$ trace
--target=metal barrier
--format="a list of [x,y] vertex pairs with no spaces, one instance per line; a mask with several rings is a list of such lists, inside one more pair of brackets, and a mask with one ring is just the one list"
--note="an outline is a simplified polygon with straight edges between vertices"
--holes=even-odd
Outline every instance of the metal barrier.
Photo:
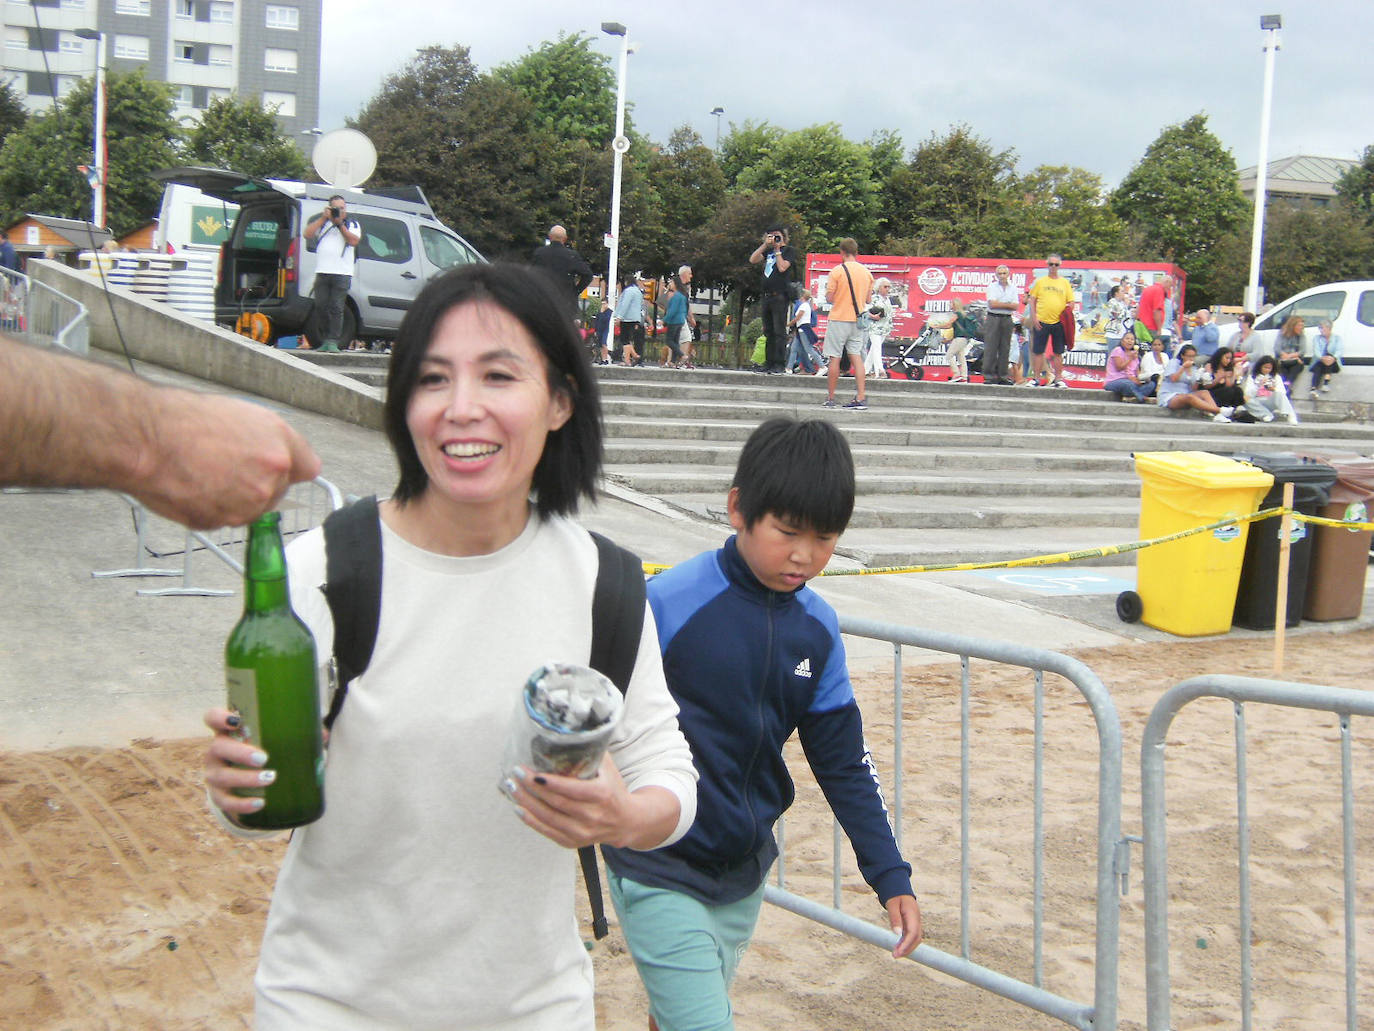
[[[915,961],[1049,1015],[1083,1031],[1117,1027],[1119,914],[1117,898],[1118,877],[1124,879],[1129,861],[1128,844],[1121,836],[1122,734],[1114,703],[1098,677],[1082,663],[1063,655],[1030,647],[842,616],[839,627],[846,634],[894,643],[894,771],[893,818],[899,847],[902,827],[903,713],[902,648],[906,646],[953,654],[961,657],[961,820],[960,921],[961,955],[955,956],[924,943],[911,955]],[[1034,670],[1034,788],[1033,983],[1028,983],[971,961],[970,931],[970,657]],[[1091,708],[1099,739],[1099,767],[1097,819],[1094,999],[1090,1005],[1073,1001],[1043,989],[1044,781],[1043,672],[1059,674],[1075,686]],[[765,888],[766,901],[887,950],[898,940],[891,930],[843,913],[840,908],[839,831],[836,827],[831,907],[786,891],[785,827],[779,822],[777,882]]]
[[[192,576],[194,554],[203,551],[214,555],[237,574],[242,575],[244,567],[242,554],[246,539],[246,527],[223,528],[217,531],[185,531],[183,547],[159,550],[149,543],[149,512],[139,501],[121,493],[121,497],[130,504],[135,533],[135,552],[133,564],[126,568],[91,572],[93,578],[181,577],[181,585],[176,587],[138,589],[140,596],[231,596],[235,591],[195,585]],[[293,485],[277,506],[282,516],[282,534],[287,539],[320,525],[328,513],[343,506],[343,496],[332,483],[321,477],[309,482]],[[181,569],[146,565],[145,556],[160,559],[178,556],[182,558]]]
[[1148,1031],[1169,1031],[1171,1002],[1168,936],[1167,839],[1164,780],[1165,742],[1172,721],[1186,703],[1204,697],[1228,699],[1233,703],[1236,740],[1239,876],[1242,1028],[1248,1031],[1252,1025],[1252,924],[1249,865],[1250,854],[1244,702],[1333,712],[1339,716],[1343,837],[1346,1027],[1351,1031],[1357,1028],[1355,929],[1355,850],[1350,715],[1374,716],[1374,693],[1351,689],[1230,676],[1213,675],[1190,679],[1174,686],[1154,705],[1142,738],[1142,785],[1147,1021]]
[[32,280],[24,274],[0,267],[0,330],[29,344],[46,347],[58,347],[83,356],[89,353],[90,324],[87,309],[79,302],[43,283]]

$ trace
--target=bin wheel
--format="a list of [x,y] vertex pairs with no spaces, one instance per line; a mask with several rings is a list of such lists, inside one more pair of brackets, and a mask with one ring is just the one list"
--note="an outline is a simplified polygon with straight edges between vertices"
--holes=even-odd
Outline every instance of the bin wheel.
[[1139,595],[1134,591],[1125,591],[1118,595],[1116,602],[1116,613],[1123,622],[1130,623],[1137,623],[1143,615],[1143,604]]

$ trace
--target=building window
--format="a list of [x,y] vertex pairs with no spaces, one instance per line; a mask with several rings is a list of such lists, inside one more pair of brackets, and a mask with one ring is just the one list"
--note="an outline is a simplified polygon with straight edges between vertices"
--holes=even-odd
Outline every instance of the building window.
[[113,53],[115,58],[140,61],[147,61],[149,56],[149,40],[147,36],[115,35]]
[[68,33],[59,33],[59,42],[58,49],[60,53],[69,54],[80,55],[84,53],[84,40]]
[[195,55],[195,44],[191,43],[178,42],[174,43],[173,50],[174,60],[181,62],[193,62]]
[[16,26],[5,26],[5,45],[6,49],[26,50],[28,46],[28,33],[26,27]]
[[232,24],[234,20],[234,8],[232,3],[221,0],[212,0],[209,9],[209,20],[213,23]]
[[271,28],[296,31],[299,27],[299,8],[292,6],[276,5],[268,4],[266,8],[266,27]]
[[180,18],[194,18],[194,0],[176,0],[175,9],[176,16]]
[[222,67],[227,67],[232,63],[233,48],[227,45],[211,44],[209,47],[208,61],[211,66]]
[[64,98],[76,88],[80,80],[76,76],[66,75],[59,75],[57,78],[57,95]]
[[41,72],[28,72],[26,78],[26,93],[30,96],[51,97],[53,93],[53,82],[49,76]]
[[265,91],[262,94],[262,103],[263,107],[270,110],[275,108],[275,114],[281,117],[296,117],[296,95],[292,93]]
[[115,13],[138,16],[150,16],[151,0],[116,0],[115,7]]
[[193,107],[193,86],[182,84],[175,87],[177,91],[176,96],[176,101],[178,105],[185,107]]
[[210,87],[207,91],[207,106],[210,101],[226,99],[232,95],[230,90],[226,88]]
[[86,9],[86,0],[61,0],[60,6],[62,10],[83,11]]
[[277,48],[266,48],[264,54],[264,69],[268,71],[291,73],[297,73],[297,51]]

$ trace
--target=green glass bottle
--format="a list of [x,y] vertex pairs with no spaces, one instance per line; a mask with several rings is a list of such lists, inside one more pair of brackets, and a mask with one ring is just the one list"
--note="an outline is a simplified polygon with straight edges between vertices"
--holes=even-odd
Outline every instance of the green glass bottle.
[[271,785],[238,792],[265,797],[263,809],[237,817],[243,826],[261,829],[289,828],[316,821],[324,811],[323,774],[323,739],[317,678],[316,649],[312,634],[291,608],[279,512],[270,512],[251,523],[246,552],[243,615],[227,639],[225,655],[228,707],[241,715],[240,737],[264,750],[277,777]]

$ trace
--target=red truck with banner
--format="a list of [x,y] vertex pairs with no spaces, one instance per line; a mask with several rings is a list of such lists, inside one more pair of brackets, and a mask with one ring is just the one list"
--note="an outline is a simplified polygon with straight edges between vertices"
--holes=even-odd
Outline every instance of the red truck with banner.
[[[889,297],[894,307],[893,330],[884,345],[885,364],[894,378],[948,380],[951,375],[946,353],[955,297],[976,310],[984,308],[987,286],[994,281],[996,267],[1005,264],[1010,272],[1010,281],[1020,292],[1023,312],[1027,293],[1035,279],[1048,273],[1043,260],[915,257],[862,255],[857,259],[877,277],[886,277],[892,285]],[[1105,380],[1106,354],[1115,341],[1109,338],[1108,297],[1110,288],[1125,281],[1136,299],[1143,288],[1163,276],[1174,276],[1178,283],[1175,312],[1182,311],[1186,276],[1178,266],[1167,263],[1065,261],[1059,272],[1071,282],[1075,296],[1076,338],[1074,347],[1064,357],[1064,378],[1070,387],[1100,388]],[[806,285],[817,301],[822,336],[830,307],[825,298],[826,277],[842,261],[839,254],[809,254],[806,265]],[[1018,333],[1012,344],[1013,361],[1019,353],[1019,316]]]

